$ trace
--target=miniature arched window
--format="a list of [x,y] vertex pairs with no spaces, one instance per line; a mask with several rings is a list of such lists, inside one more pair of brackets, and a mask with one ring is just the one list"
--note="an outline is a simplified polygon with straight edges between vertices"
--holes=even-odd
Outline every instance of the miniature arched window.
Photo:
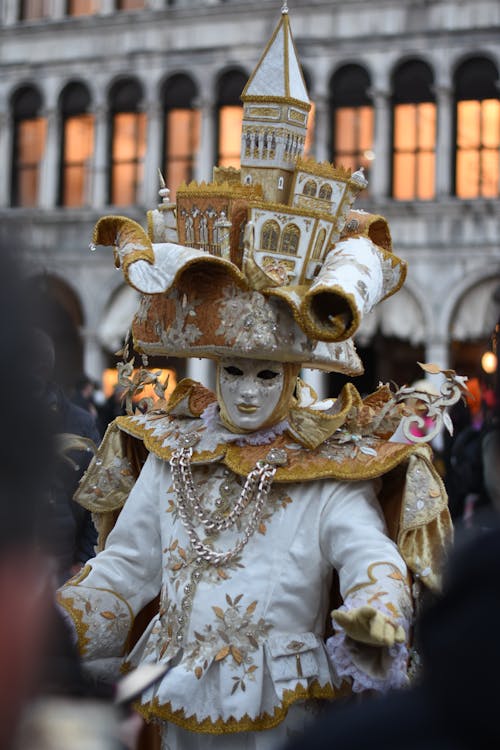
[[317,185],[315,181],[313,180],[309,180],[304,184],[303,191],[303,195],[305,195],[311,197],[316,197],[317,191]]
[[71,83],[63,90],[60,101],[60,107],[62,122],[61,165],[58,205],[69,207],[80,207],[90,204],[91,178],[91,164],[94,148],[94,116],[89,111],[91,100],[87,87],[80,83]]
[[280,250],[284,253],[296,255],[298,250],[300,238],[300,231],[297,225],[293,224],[288,224],[283,231]]
[[109,193],[110,203],[116,205],[133,205],[139,201],[144,175],[144,160],[146,148],[146,113],[139,111],[143,94],[142,88],[138,81],[130,78],[118,81],[112,88],[110,94],[111,128],[111,163]]
[[433,90],[434,79],[432,70],[427,64],[419,60],[410,60],[400,65],[395,71],[392,78],[393,92],[393,152],[392,175],[392,197],[401,200],[431,200],[435,195],[436,106]]
[[319,232],[316,239],[314,246],[312,255],[312,259],[316,260],[320,260],[322,256],[322,251],[326,236],[326,229],[322,228]]
[[322,185],[321,186],[319,192],[319,198],[322,199],[327,200],[331,200],[332,194],[332,188],[330,184],[326,183]]
[[39,181],[41,164],[45,150],[47,119],[41,116],[42,100],[40,93],[34,86],[24,86],[16,91],[12,97],[11,104],[13,123],[13,150],[11,184],[11,202],[13,206],[35,207],[38,203]]
[[169,78],[164,84],[161,94],[164,116],[164,151],[163,155],[164,175],[167,186],[170,190],[170,200],[174,201],[177,188],[184,182],[188,183],[195,178],[194,172],[196,155],[199,149],[200,141],[201,114],[195,103],[198,92],[194,83],[188,75],[178,74]]
[[276,252],[278,247],[280,232],[279,224],[273,220],[269,220],[264,223],[261,232],[261,237],[260,248],[262,249]]
[[455,195],[460,198],[497,197],[499,193],[500,121],[500,99],[497,86],[499,75],[496,65],[488,59],[478,57],[467,60],[456,70],[454,83],[456,107],[455,114],[456,142],[455,169]]
[[363,166],[365,172],[365,176],[369,179],[370,168],[374,157],[373,150],[374,126],[374,109],[372,100],[369,94],[371,83],[369,74],[361,65],[349,64],[338,69],[334,74],[330,83],[330,98],[332,129],[331,154],[331,161],[338,166],[342,166],[354,172]]
[[241,146],[241,139],[243,110],[240,96],[247,81],[248,75],[239,69],[225,72],[219,79],[217,85],[217,164],[222,167],[240,168]]

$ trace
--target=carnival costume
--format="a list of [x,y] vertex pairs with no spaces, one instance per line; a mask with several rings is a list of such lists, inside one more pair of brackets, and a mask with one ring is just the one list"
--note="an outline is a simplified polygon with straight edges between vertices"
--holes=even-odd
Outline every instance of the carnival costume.
[[[84,661],[99,674],[159,661],[171,666],[160,682],[143,693],[139,710],[149,719],[162,721],[164,748],[272,748],[287,738],[287,729],[300,728],[313,699],[330,699],[355,691],[406,685],[415,583],[437,589],[442,555],[451,535],[445,492],[427,447],[389,440],[402,418],[405,393],[382,387],[364,401],[351,383],[335,399],[322,400],[296,376],[301,366],[356,375],[363,371],[351,339],[366,311],[402,286],[406,265],[393,254],[385,219],[350,208],[366,182],[364,176],[302,157],[309,105],[286,9],[244,91],[241,170],[215,169],[213,182],[181,186],[174,205],[165,201],[148,215],[148,232],[126,217],[105,217],[96,225],[94,244],[112,245],[127,282],[143,295],[133,326],[134,347],[140,353],[216,359],[218,396],[192,380],[182,380],[169,399],[156,401],[149,410],[114,420],[77,493],[77,500],[95,514],[104,548],[92,562],[60,591],[60,603],[74,620]],[[246,428],[257,406],[250,402],[240,404],[241,421],[232,414],[241,377],[257,382],[262,394],[277,392],[268,415],[257,427]],[[146,606],[146,625],[139,637],[134,630]],[[124,379],[132,383],[132,363],[121,366]]]

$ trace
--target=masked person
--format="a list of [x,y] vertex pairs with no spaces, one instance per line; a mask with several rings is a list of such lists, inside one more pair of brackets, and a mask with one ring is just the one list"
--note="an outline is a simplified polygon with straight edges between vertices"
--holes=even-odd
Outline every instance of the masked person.
[[[141,696],[140,711],[148,719],[161,723],[164,748],[272,748],[285,741],[290,730],[302,729],[317,699],[334,699],[350,691],[381,690],[406,684],[414,584],[438,587],[440,558],[451,534],[444,487],[433,468],[428,448],[389,441],[401,418],[401,406],[387,387],[364,400],[349,383],[337,399],[322,400],[297,377],[302,366],[353,374],[363,372],[351,339],[365,311],[402,286],[405,265],[393,255],[384,219],[349,209],[365,180],[360,174],[300,159],[309,106],[285,8],[280,22],[243,95],[242,171],[216,170],[213,183],[179,188],[176,205],[165,202],[148,216],[149,236],[137,223],[122,217],[103,217],[95,228],[95,244],[112,245],[127,282],[143,294],[133,325],[134,347],[144,354],[213,358],[217,363],[216,394],[190,379],[181,381],[168,401],[160,399],[148,410],[114,420],[76,495],[79,502],[94,513],[103,549],[60,593],[60,602],[74,621],[84,661],[96,674],[107,675],[145,663],[165,663],[170,670]],[[276,123],[260,122],[263,99],[276,114]],[[122,380],[140,386],[129,363],[122,366]],[[215,243],[217,215],[224,224],[224,243]],[[285,93],[276,69],[280,64],[288,79]],[[200,236],[199,216],[211,219]],[[194,218],[193,230],[187,236],[186,217]],[[148,623],[139,637],[135,625]],[[311,199],[313,182],[320,197]]]

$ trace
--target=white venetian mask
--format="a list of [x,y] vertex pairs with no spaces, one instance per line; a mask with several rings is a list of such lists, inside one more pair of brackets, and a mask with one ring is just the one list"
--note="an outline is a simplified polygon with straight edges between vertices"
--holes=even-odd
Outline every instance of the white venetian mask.
[[261,360],[234,359],[221,362],[218,368],[218,395],[225,413],[225,417],[235,428],[247,431],[257,430],[268,422],[280,400],[284,384],[284,366],[280,363]]

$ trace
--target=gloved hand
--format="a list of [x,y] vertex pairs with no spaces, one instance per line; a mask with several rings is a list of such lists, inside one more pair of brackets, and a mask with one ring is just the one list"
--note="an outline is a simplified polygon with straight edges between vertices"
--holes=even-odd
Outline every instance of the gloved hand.
[[369,645],[390,647],[396,643],[402,643],[407,639],[403,627],[394,623],[389,616],[370,606],[366,605],[346,611],[335,610],[331,613],[333,621],[344,629],[349,638]]

